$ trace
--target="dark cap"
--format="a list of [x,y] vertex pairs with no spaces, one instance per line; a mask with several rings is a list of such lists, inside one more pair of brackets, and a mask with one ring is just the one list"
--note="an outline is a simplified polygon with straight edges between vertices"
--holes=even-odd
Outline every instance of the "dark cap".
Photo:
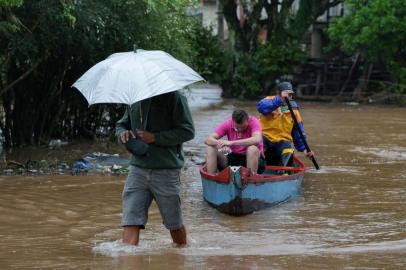
[[290,93],[294,93],[293,87],[291,83],[289,82],[282,82],[277,85],[278,92],[279,91],[288,91]]

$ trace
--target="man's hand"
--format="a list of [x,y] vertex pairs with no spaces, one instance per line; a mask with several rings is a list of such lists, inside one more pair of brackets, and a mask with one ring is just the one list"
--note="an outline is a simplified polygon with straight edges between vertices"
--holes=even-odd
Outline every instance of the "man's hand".
[[285,90],[280,92],[282,93],[280,94],[283,100],[286,98],[284,97],[289,97],[287,98],[292,99],[292,93],[289,91]]
[[120,133],[120,139],[122,143],[127,143],[125,142],[129,141],[130,137],[135,138],[135,136],[133,132],[134,131],[128,130],[126,130]]
[[308,158],[310,158],[314,156],[314,153],[311,151],[309,152],[305,149],[303,153],[304,153],[304,155]]
[[226,146],[228,146],[226,147],[232,146],[232,142],[227,140],[223,140],[221,139],[219,140],[218,141],[217,148],[220,149]]
[[146,131],[138,130],[136,133],[137,138],[143,141],[148,144],[156,142],[155,141],[155,135],[153,133]]
[[232,151],[230,147],[226,146],[223,147],[218,150],[218,151],[223,154],[226,155],[230,154]]

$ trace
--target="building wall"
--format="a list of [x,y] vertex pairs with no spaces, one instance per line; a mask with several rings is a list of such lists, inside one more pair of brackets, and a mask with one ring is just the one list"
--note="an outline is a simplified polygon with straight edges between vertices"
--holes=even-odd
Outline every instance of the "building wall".
[[[203,26],[208,27],[206,28],[212,27],[213,35],[217,35],[218,33],[218,23],[217,6],[216,1],[201,1],[201,8],[203,12]],[[227,24],[224,18],[223,17],[224,37],[227,38],[228,36],[228,31]]]

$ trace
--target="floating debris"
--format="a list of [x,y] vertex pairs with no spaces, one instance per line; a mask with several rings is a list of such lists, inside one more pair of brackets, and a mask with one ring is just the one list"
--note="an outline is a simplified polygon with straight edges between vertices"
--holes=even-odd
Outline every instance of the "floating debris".
[[[29,176],[48,174],[46,175],[54,174],[61,175],[68,174],[75,175],[95,173],[118,175],[127,175],[129,171],[130,161],[129,159],[122,157],[118,154],[110,154],[99,152],[93,152],[85,155],[81,158],[75,161],[71,165],[66,162],[62,162],[47,160],[43,159],[39,161],[31,160],[26,161],[25,164],[14,161],[8,161],[3,171],[2,175],[31,175]],[[193,164],[202,165],[205,160],[196,155],[199,149],[195,148],[190,148],[188,152],[190,157],[186,162],[186,166],[193,166]]]
[[53,139],[55,140],[51,140],[48,145],[51,148],[60,147],[64,145],[66,145],[69,143],[64,141],[63,141],[59,139]]

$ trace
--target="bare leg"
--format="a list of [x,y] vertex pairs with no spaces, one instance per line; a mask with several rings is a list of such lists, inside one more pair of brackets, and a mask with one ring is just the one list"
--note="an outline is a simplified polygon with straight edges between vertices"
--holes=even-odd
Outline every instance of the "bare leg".
[[170,230],[170,233],[174,243],[176,243],[178,247],[182,247],[186,245],[187,243],[186,230],[184,226],[179,229],[174,230]]
[[219,152],[217,154],[217,162],[220,166],[220,167],[224,168],[228,166],[228,161],[226,155],[223,154]]
[[124,226],[123,237],[123,242],[130,245],[138,245],[139,239],[140,226]]
[[216,174],[217,170],[217,164],[219,163],[221,167],[226,167],[227,165],[227,158],[224,154],[220,153],[216,147],[212,146],[208,146],[207,148],[206,163],[206,169],[207,173],[212,174]]
[[247,148],[247,166],[251,171],[252,173],[256,174],[258,169],[258,161],[260,154],[259,150],[257,146],[252,145]]
[[217,170],[217,155],[218,151],[216,147],[212,146],[207,146],[206,161],[206,163],[207,173],[211,174],[215,174]]

